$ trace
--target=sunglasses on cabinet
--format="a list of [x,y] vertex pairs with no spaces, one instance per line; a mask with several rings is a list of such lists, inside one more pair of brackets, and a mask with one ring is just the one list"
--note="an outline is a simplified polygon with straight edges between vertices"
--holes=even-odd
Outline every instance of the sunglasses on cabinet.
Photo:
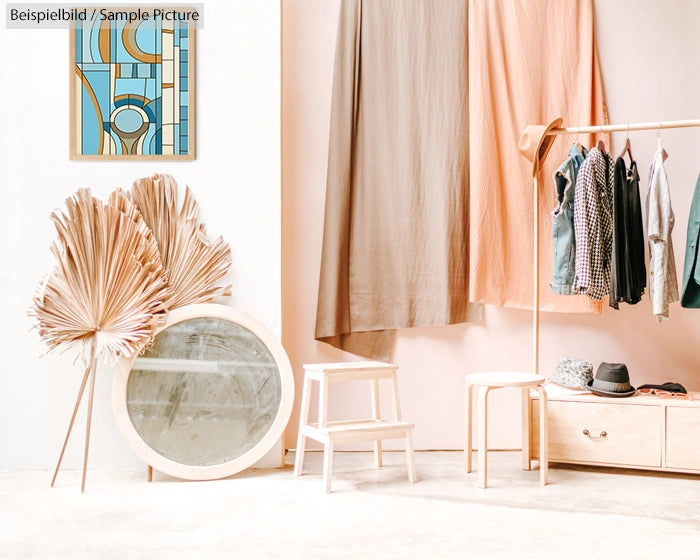
[[672,398],[690,400],[694,400],[692,395],[684,393],[668,391],[660,389],[652,388],[642,388],[638,390],[638,394],[643,395],[651,395],[663,398]]

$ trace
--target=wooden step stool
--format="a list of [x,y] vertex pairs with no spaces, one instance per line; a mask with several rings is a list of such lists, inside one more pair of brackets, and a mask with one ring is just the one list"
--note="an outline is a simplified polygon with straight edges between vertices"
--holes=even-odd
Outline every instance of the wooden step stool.
[[[414,425],[401,419],[397,376],[398,366],[379,362],[358,362],[315,364],[304,364],[305,372],[295,464],[295,475],[299,477],[302,473],[306,439],[310,438],[324,444],[323,479],[327,493],[331,490],[332,457],[335,443],[373,441],[376,466],[382,467],[382,439],[405,438],[405,449],[409,481],[417,482],[413,453],[412,429]],[[328,388],[330,383],[340,381],[369,381],[371,395],[372,419],[327,422]],[[393,393],[393,420],[383,420],[380,415],[379,379],[390,379]],[[318,423],[309,423],[309,405],[312,381],[319,381]]]

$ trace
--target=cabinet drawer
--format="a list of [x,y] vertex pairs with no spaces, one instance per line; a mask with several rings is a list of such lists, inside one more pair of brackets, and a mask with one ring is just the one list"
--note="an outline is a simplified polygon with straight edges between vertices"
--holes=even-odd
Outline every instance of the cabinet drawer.
[[668,406],[666,410],[666,466],[670,468],[696,470],[700,470],[700,410],[696,407],[676,407]]
[[[548,404],[549,457],[550,461],[610,464],[649,467],[661,467],[661,444],[663,415],[663,409],[658,406],[631,405],[607,403],[590,403],[559,401],[550,400]],[[532,407],[533,416],[532,451],[538,454],[539,446],[539,418],[537,400]],[[585,435],[583,430],[588,430],[590,435]],[[607,434],[603,437],[599,436],[603,432]]]

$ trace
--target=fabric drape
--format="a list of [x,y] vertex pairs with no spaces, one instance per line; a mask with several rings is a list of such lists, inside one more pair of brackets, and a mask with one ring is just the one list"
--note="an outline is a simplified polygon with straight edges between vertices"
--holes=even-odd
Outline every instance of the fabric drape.
[[[592,0],[515,0],[504,2],[482,0],[341,0],[334,70],[324,230],[315,338],[352,352],[377,359],[388,359],[392,343],[392,329],[458,323],[480,318],[479,308],[469,301],[521,308],[532,307],[532,196],[529,167],[517,151],[518,137],[527,124],[548,122],[556,115],[573,122],[607,122],[593,30]],[[584,298],[542,294],[541,309],[571,312],[599,309]],[[546,279],[552,244],[546,243],[548,210],[554,202],[551,196],[541,196],[541,277]],[[556,160],[563,159],[554,149],[542,174],[551,178]]]
[[467,4],[463,0],[419,1],[393,0],[345,0],[341,3],[334,71],[324,232],[315,338],[368,357],[386,359],[391,351],[392,329],[465,322],[480,315],[471,313],[468,302],[469,168],[467,55]]
[[[519,136],[528,124],[550,122],[556,115],[564,118],[564,127],[576,123],[608,123],[594,33],[594,12],[591,0],[511,0],[507,1],[469,0],[470,160],[470,279],[471,301],[517,308],[532,308],[532,240],[533,232],[531,163],[520,156],[517,147]],[[568,148],[566,141],[556,140],[540,175],[540,278],[547,279],[551,274],[552,250],[549,212],[555,205],[551,180],[557,165],[565,159]],[[601,305],[586,298],[557,295],[546,289],[540,289],[540,309],[548,311],[581,312],[600,310]],[[580,141],[585,144],[589,137],[581,135]]]

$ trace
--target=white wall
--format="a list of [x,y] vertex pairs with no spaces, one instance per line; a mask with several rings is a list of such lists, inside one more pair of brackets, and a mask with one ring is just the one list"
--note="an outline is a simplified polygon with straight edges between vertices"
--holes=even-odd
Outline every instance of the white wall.
[[[295,369],[299,392],[303,363],[345,360],[354,358],[313,339],[322,236],[332,75],[339,0],[285,0],[283,4],[283,340]],[[595,4],[598,45],[611,122],[638,122],[700,118],[700,35],[697,31],[700,3],[695,0],[597,0]],[[400,367],[399,380],[404,417],[415,423],[415,446],[420,449],[456,449],[463,448],[464,374],[475,371],[526,370],[532,366],[531,312],[486,306],[483,321],[476,324],[401,330],[393,359]],[[679,381],[691,390],[700,391],[700,311],[671,306],[671,320],[657,326],[646,294],[638,306],[622,305],[619,313],[607,308],[602,316],[550,313],[541,313],[540,372],[550,375],[560,355],[587,359],[597,365],[602,361],[627,363],[634,384]],[[666,131],[661,135],[668,154],[667,167],[677,221],[673,236],[678,269],[682,272],[689,207],[700,166],[700,128]],[[503,390],[490,394],[489,445],[495,448],[520,448],[520,404],[518,391]],[[369,399],[364,388],[347,387],[330,393],[329,409],[338,417],[351,417],[359,408],[369,411]],[[654,131],[631,133],[633,152],[640,168],[642,194],[646,193],[649,164],[657,144]],[[548,157],[562,160],[568,150],[568,139],[559,139]],[[614,135],[615,154],[622,148],[625,133]],[[288,442],[296,436],[296,412],[288,430]],[[542,217],[541,228],[548,228],[547,216]],[[547,290],[545,277],[541,289]]]
[[[210,237],[221,235],[231,244],[233,296],[224,302],[246,311],[277,333],[281,333],[280,238],[280,7],[277,1],[211,0],[205,4],[204,29],[196,32],[197,158],[194,162],[71,162],[68,158],[68,30],[14,30],[0,29],[1,82],[0,91],[0,208],[4,214],[0,223],[0,469],[53,468],[66,431],[83,372],[80,365],[72,363],[73,356],[49,355],[40,359],[44,349],[26,314],[37,282],[54,266],[48,248],[56,234],[48,215],[79,187],[90,187],[97,196],[104,197],[115,187],[129,187],[134,179],[158,172],[171,173],[181,185],[190,184],[197,199]],[[105,367],[98,372],[89,465],[94,468],[137,467],[142,464],[120,438],[112,417],[111,400],[112,371]],[[81,466],[86,404],[85,400],[63,464],[66,469]]]

